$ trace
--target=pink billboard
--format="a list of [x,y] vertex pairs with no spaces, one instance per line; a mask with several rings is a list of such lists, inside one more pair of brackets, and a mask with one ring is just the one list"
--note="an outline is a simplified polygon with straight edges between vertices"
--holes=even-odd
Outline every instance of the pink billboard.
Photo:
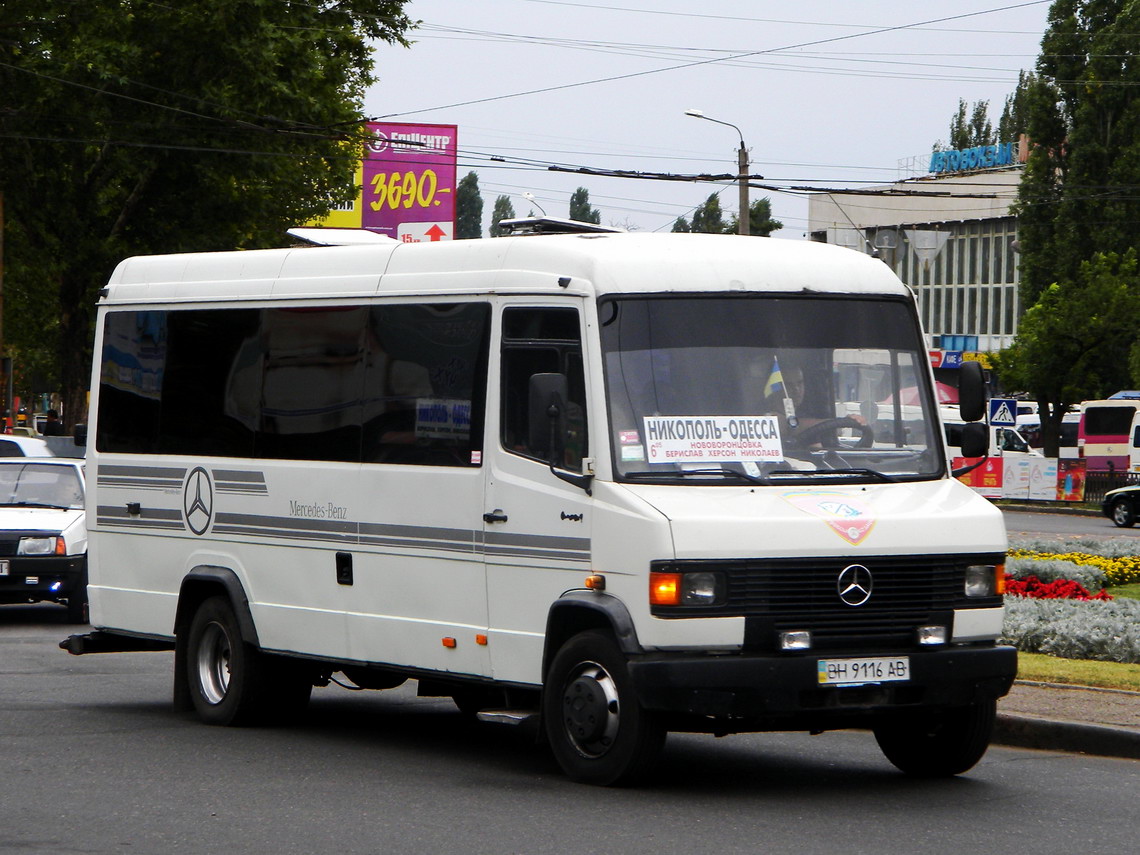
[[365,148],[363,164],[362,227],[405,242],[423,242],[453,239],[454,232],[457,142],[457,127],[452,125],[389,123],[374,122],[367,125],[371,137]]

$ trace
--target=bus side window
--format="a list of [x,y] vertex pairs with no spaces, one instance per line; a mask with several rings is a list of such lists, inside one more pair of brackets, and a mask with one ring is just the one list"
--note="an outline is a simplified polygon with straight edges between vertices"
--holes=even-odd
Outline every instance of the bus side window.
[[582,458],[587,455],[586,401],[579,314],[576,309],[544,307],[506,308],[503,315],[501,443],[506,450],[537,459],[544,459],[543,449],[529,448],[529,411],[528,396],[531,375],[548,373],[563,373],[568,379],[567,426],[566,449],[560,464],[571,470],[580,469]]

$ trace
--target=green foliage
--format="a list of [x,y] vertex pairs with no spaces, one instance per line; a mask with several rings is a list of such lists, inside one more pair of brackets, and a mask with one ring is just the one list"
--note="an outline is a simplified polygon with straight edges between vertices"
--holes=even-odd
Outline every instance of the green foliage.
[[965,149],[977,146],[990,145],[995,142],[992,125],[988,117],[989,101],[976,101],[971,112],[967,118],[968,107],[965,99],[960,99],[958,110],[950,125],[949,148],[953,150]]
[[1031,391],[1040,405],[1045,454],[1056,455],[1061,420],[1070,405],[1086,400],[1105,397],[1130,382],[1125,358],[1140,326],[1140,275],[1136,250],[1130,249],[1121,257],[1113,253],[1097,255],[1081,266],[1074,280],[1055,283],[1046,288],[1035,304],[1029,307],[1021,320],[1017,337],[1011,347],[996,356],[996,367],[1006,386]]
[[48,354],[65,396],[65,418],[82,418],[89,378],[95,296],[118,261],[132,254],[280,246],[286,228],[327,214],[332,204],[353,199],[352,174],[361,143],[361,101],[373,78],[373,44],[377,40],[402,44],[412,23],[402,12],[403,0],[343,0],[337,3],[285,3],[274,0],[188,0],[176,3],[146,3],[130,0],[77,3],[72,0],[6,0],[0,7],[0,138],[0,190],[5,196],[6,334],[20,357],[38,350]]
[[693,231],[691,224],[687,218],[683,217],[679,217],[674,223],[671,229],[671,233],[688,233]]
[[1034,75],[1030,72],[1020,71],[1016,90],[1005,99],[1002,115],[999,120],[997,135],[997,142],[1010,142],[1017,141],[1022,133],[1026,132],[1026,115],[1029,90],[1035,79]]
[[1081,264],[1098,252],[1122,252],[1135,244],[1135,223],[1140,217],[1140,198],[1132,189],[1140,180],[1140,66],[1128,59],[1135,54],[1135,33],[1140,31],[1140,7],[1125,0],[1057,0],[1052,4],[1035,81],[1027,101],[1028,132],[1033,144],[1019,194],[1017,209],[1022,255],[1022,303],[1028,305],[1051,283],[1075,279]]
[[[1140,333],[1134,306],[1121,292],[1121,287],[1137,287],[1135,272],[1124,269],[1135,244],[1135,222],[1140,219],[1140,197],[1132,190],[1140,181],[1140,66],[1130,60],[1140,21],[1140,7],[1124,0],[1057,0],[1052,5],[1035,76],[1027,80],[1021,106],[1031,147],[1013,213],[1018,217],[1021,304],[1029,307],[1010,355],[1000,361],[1012,372],[1006,385],[1030,391],[1043,405],[1042,432],[1046,454],[1055,451],[1062,416],[1055,406],[1100,397],[1140,380]],[[1104,265],[1112,258],[1123,259],[1120,269],[1110,274]],[[1124,313],[1118,322],[1106,316],[1118,307]],[[1106,275],[1118,279],[1115,287],[1103,279]]]
[[590,206],[588,189],[579,186],[571,196],[569,207],[569,219],[581,222],[600,224],[601,220],[600,212]]
[[489,230],[491,236],[496,237],[500,236],[506,231],[498,224],[503,220],[512,219],[516,217],[515,209],[508,195],[501,195],[496,198],[493,209],[492,220]]
[[693,212],[691,223],[691,231],[699,233],[725,233],[725,224],[718,193],[714,192]]
[[[766,197],[751,202],[749,206],[750,218],[749,217],[750,236],[767,236],[783,227],[783,222],[772,219],[771,212],[771,199]],[[737,234],[739,227],[739,218],[737,214],[733,214],[729,223],[725,226],[724,231],[729,234]]]
[[478,184],[478,177],[476,172],[472,171],[459,181],[456,190],[456,212],[455,235],[456,239],[473,239],[482,237],[482,220],[483,202]]

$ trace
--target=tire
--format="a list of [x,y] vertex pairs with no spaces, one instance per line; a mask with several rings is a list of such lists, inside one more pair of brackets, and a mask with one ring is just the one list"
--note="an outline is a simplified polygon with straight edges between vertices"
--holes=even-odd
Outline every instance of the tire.
[[305,709],[311,692],[312,680],[300,665],[284,657],[266,655],[242,638],[236,615],[228,597],[216,596],[203,601],[196,611],[187,636],[186,673],[191,700],[199,718],[207,724],[225,726],[238,726],[274,723],[292,719]]
[[1121,527],[1130,528],[1134,526],[1136,521],[1135,513],[1133,509],[1131,501],[1125,498],[1120,498],[1115,501],[1112,506],[1112,519],[1116,526]]
[[66,603],[67,615],[67,622],[71,624],[85,624],[89,623],[89,605],[85,583],[82,587],[72,592],[67,599]]
[[934,712],[924,712],[893,718],[874,727],[874,735],[883,753],[890,762],[907,775],[927,778],[955,776],[972,768],[987,751],[996,718],[996,700],[986,700],[973,705]]
[[556,654],[547,673],[543,697],[543,723],[554,756],[567,776],[578,782],[605,785],[625,784],[638,780],[650,769],[665,741],[666,732],[658,718],[641,708],[634,691],[625,658],[609,633],[592,630],[573,636]]

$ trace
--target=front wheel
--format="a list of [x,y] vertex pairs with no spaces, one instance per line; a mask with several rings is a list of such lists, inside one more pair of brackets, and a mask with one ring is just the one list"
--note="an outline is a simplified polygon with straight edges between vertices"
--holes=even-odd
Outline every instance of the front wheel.
[[543,698],[543,718],[545,730],[555,757],[568,777],[579,782],[606,785],[626,783],[636,780],[648,771],[664,743],[666,731],[657,718],[642,708],[636,697],[624,656],[608,633],[592,630],[575,635],[558,651],[548,671]]
[[887,720],[874,727],[874,735],[883,753],[890,762],[906,774],[917,777],[947,777],[960,774],[972,768],[986,752],[991,738],[996,716],[997,700],[986,700],[972,705],[933,712],[917,712]]
[[1124,527],[1128,528],[1133,527],[1136,521],[1135,514],[1131,502],[1127,499],[1122,498],[1115,501],[1111,509],[1113,522],[1119,527]]

